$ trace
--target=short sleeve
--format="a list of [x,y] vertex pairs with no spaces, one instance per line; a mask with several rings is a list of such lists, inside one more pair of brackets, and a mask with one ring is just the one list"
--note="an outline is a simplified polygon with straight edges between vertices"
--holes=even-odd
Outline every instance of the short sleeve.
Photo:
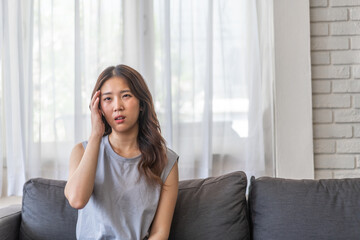
[[179,156],[172,150],[168,148],[167,149],[167,153],[166,153],[168,160],[167,164],[164,169],[161,175],[161,178],[162,180],[164,184],[166,180],[174,165],[178,160]]
[[88,141],[83,141],[82,143],[84,150],[85,150],[88,143]]

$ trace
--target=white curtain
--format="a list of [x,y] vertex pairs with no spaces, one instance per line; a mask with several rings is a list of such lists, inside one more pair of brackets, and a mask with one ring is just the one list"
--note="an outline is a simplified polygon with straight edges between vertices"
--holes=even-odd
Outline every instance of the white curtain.
[[67,179],[69,155],[74,144],[87,139],[90,132],[90,116],[88,106],[92,89],[100,72],[107,66],[120,63],[122,58],[122,39],[123,33],[122,2],[118,0],[94,1],[79,0],[73,1],[63,1],[55,0],[43,1],[39,0],[23,1],[1,0],[1,7],[1,83],[0,99],[1,121],[0,135],[2,144],[0,148],[1,160],[0,164],[1,168],[6,167],[2,178],[2,195],[22,195],[22,186],[27,179],[38,177],[62,179]]
[[[31,126],[29,120],[29,95],[26,90],[31,82],[31,46],[31,34],[30,29],[32,13],[30,10],[32,2],[30,1],[20,4],[20,1],[1,1],[1,30],[0,34],[1,40],[1,83],[1,125],[0,132],[2,141],[1,148],[1,168],[4,164],[3,156],[6,156],[7,172],[7,181],[12,183],[8,187],[8,193],[22,195],[22,186],[26,178],[25,168],[26,162],[26,158],[30,151],[26,146],[26,142],[29,136],[25,130]],[[3,171],[1,171],[1,179],[3,179]]]
[[182,179],[218,175],[237,170],[244,170],[248,176],[273,176],[272,127],[272,63],[272,1],[203,0],[199,1],[183,0],[154,0],[155,55],[154,53],[155,72],[153,93],[164,133],[169,145],[180,154],[180,175]]
[[0,71],[1,75],[0,94],[0,167],[5,167],[1,195],[22,195],[22,184],[28,179],[35,177],[67,179],[70,152],[75,143],[86,140],[90,132],[90,118],[88,106],[92,89],[98,75],[105,67],[122,63],[132,66],[143,74],[152,92],[163,133],[169,146],[180,155],[180,179],[214,176],[241,169],[251,176],[273,175],[272,116],[272,1],[230,0],[122,0],[107,0],[103,1],[89,0],[54,0],[48,1],[38,0],[20,1],[0,0]]

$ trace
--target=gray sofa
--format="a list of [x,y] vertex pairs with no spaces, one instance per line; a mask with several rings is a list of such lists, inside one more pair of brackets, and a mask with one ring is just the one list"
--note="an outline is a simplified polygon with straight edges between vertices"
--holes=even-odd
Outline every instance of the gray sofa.
[[[223,239],[230,240],[235,239],[296,240],[312,239],[319,240],[360,239],[360,179],[316,180],[295,180],[264,177],[251,179],[248,199],[246,199],[247,178],[244,172],[234,172],[218,177],[181,181],[179,185],[179,193],[169,239],[177,239],[182,240]],[[39,178],[28,181],[24,186],[24,191],[22,208],[16,206],[0,209],[0,239],[50,239],[75,239],[75,230],[77,211],[70,207],[63,193],[65,181],[43,179]]]

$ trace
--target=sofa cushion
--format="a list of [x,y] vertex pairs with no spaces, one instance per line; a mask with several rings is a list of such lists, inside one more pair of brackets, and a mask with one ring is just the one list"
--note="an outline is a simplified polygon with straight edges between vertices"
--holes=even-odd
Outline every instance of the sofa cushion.
[[22,216],[20,231],[20,239],[32,239],[36,240],[49,239],[55,240],[76,239],[75,233],[76,229],[77,214],[77,210],[72,208],[69,204],[64,195],[64,188],[66,181],[43,179],[38,179],[32,179],[25,183],[23,191]]
[[249,198],[249,203],[252,233],[253,240],[265,239],[268,240],[283,240],[323,239],[329,240],[334,239],[359,239],[360,235],[360,179],[340,179],[318,180],[298,180],[280,179],[265,177],[257,179],[251,178]]
[[250,239],[249,225],[247,214],[247,206],[245,193],[247,185],[247,179],[245,173],[241,172],[236,172],[217,177],[212,177],[205,179],[188,180],[179,182],[179,191],[169,239],[175,240],[177,239],[181,240],[224,239],[230,240],[235,239]]

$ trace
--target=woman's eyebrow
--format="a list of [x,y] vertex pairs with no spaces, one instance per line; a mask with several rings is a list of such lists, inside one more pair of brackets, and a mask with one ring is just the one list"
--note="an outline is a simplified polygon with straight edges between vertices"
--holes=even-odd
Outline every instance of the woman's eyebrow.
[[120,91],[120,94],[128,92],[130,92],[130,90],[129,89],[125,89],[125,90]]
[[[130,90],[126,89],[124,90],[122,90],[118,93],[122,94],[128,92],[130,92]],[[113,94],[111,91],[110,92],[106,92],[101,94],[102,95],[109,95]]]

